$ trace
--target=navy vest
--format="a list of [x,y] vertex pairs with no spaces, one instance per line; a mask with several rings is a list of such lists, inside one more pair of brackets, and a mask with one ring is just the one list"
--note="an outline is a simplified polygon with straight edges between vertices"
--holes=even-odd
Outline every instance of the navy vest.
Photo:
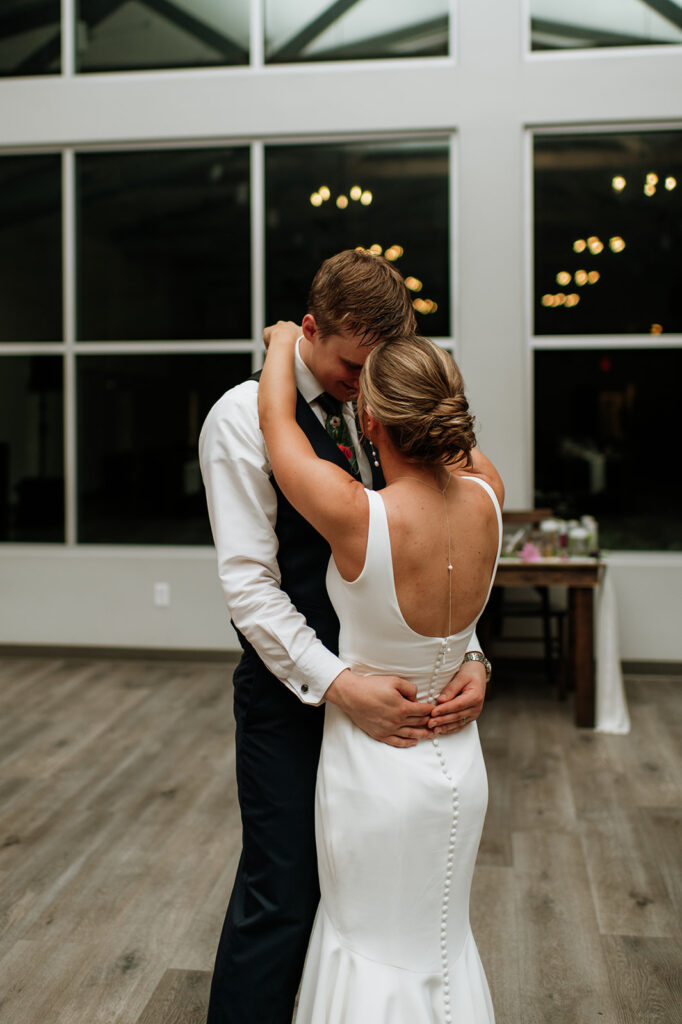
[[[272,480],[277,496],[278,508],[275,529],[279,544],[278,561],[281,577],[281,588],[288,594],[297,610],[305,616],[310,627],[314,629],[322,643],[333,653],[338,653],[339,622],[326,591],[326,573],[331,551],[328,543],[295,509],[280,490],[273,475]],[[329,435],[301,394],[297,393],[296,420],[307,436],[317,456],[338,465],[347,472],[351,472],[348,461]],[[370,458],[374,490],[385,486],[383,475]],[[240,636],[242,645],[247,651],[250,645]],[[261,374],[255,374],[253,379],[258,379]]]

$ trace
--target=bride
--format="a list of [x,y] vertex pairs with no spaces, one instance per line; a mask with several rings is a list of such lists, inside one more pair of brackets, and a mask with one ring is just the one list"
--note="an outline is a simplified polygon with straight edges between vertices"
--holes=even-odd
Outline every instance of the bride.
[[[281,323],[273,330],[259,389],[259,416],[274,475],[286,497],[330,543],[332,553],[326,581],[340,623],[340,655],[362,674],[393,673],[418,684],[418,699],[432,703],[461,663],[471,634],[488,599],[500,551],[502,484],[492,465],[477,449],[461,377],[452,358],[427,339],[413,337],[374,346],[365,362],[360,379],[358,410],[361,427],[380,459],[387,486],[382,492],[370,491],[337,465],[318,459],[295,418],[294,349],[299,332],[293,325]],[[401,749],[374,741],[335,706],[328,703],[316,791],[316,830],[321,896],[301,984],[296,1024],[491,1024],[494,1018],[490,995],[469,922],[469,891],[487,803],[487,780],[475,721],[458,729]]]

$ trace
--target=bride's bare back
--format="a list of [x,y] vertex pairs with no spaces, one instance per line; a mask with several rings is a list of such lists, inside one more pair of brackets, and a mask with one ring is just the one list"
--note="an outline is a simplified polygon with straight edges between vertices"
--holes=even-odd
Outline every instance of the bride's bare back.
[[[497,551],[499,535],[496,511],[488,493],[474,481],[454,474],[445,494],[450,532],[450,553],[452,568],[452,622],[449,618],[448,528],[443,498],[440,492],[416,479],[398,479],[381,493],[387,512],[397,599],[403,617],[410,628],[425,636],[444,636],[461,631],[474,620],[486,599]],[[362,533],[353,531],[354,537],[338,537],[332,544],[335,560],[343,577],[349,580],[358,577],[364,563],[367,535],[366,526]]]

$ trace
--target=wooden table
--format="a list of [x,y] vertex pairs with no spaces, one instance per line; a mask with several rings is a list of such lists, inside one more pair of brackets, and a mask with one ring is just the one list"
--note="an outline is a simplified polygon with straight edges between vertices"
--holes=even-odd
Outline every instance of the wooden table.
[[594,614],[594,590],[598,586],[603,565],[598,559],[544,559],[534,562],[526,562],[513,558],[502,558],[499,563],[494,583],[495,587],[528,587],[545,586],[564,587],[568,589],[569,631],[569,681],[575,688],[575,721],[578,726],[593,727],[595,722]]

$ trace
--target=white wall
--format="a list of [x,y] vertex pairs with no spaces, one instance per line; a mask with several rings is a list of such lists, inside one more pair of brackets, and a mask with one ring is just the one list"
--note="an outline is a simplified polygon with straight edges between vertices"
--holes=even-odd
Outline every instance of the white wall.
[[[235,651],[240,648],[229,621],[219,586],[214,551],[207,549],[173,548],[148,549],[83,547],[73,550],[51,545],[42,548],[17,546],[0,549],[0,644],[74,645],[185,650]],[[682,631],[678,626],[682,603],[682,554],[621,553],[607,556],[608,569],[617,594],[619,635],[623,660],[682,661]],[[154,583],[167,583],[170,588],[170,607],[154,606]]]
[[[456,59],[336,65],[51,77],[0,81],[0,144],[4,149],[101,144],[290,139],[424,131],[453,133],[454,150],[452,218],[456,348],[479,424],[481,445],[504,473],[510,507],[527,507],[532,500],[532,393],[528,306],[530,291],[530,173],[528,133],[533,127],[648,126],[682,122],[682,47],[527,55],[526,0],[461,0],[453,6]],[[0,550],[0,643],[56,643],[134,646],[220,648],[232,642],[217,584],[212,551],[191,549],[17,547]],[[679,627],[671,621],[671,608],[680,606],[681,556],[638,555],[618,557],[613,564],[625,658],[682,659]],[[171,608],[154,608],[151,598],[154,581],[171,582]]]
[[[0,552],[0,644],[85,645],[89,646],[215,650],[236,650],[239,646],[229,620],[218,581],[215,553],[210,549],[166,548],[94,548],[85,546],[70,550],[52,544],[41,548],[21,545],[4,547]],[[154,584],[167,583],[170,589],[170,605],[162,608],[154,605]]]

